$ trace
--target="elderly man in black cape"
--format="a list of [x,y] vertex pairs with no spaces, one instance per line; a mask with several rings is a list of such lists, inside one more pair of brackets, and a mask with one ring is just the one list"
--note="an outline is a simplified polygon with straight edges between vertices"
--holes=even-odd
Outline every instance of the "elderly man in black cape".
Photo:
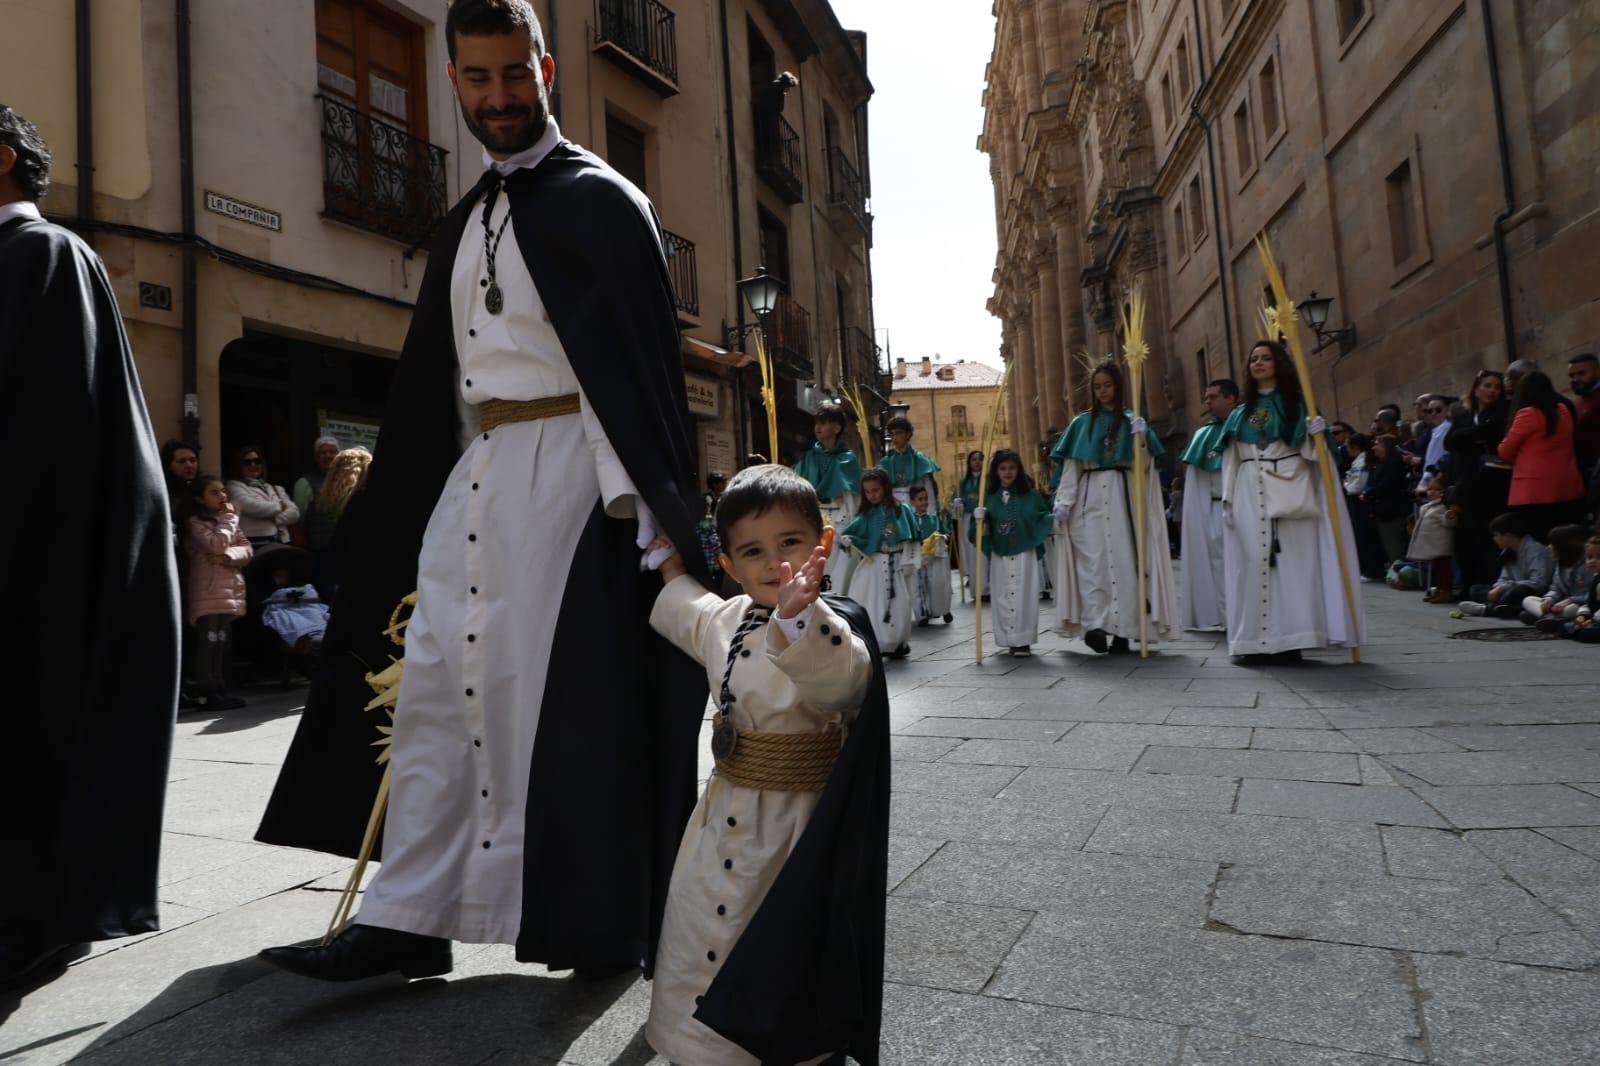
[[649,630],[654,577],[642,571],[640,546],[665,532],[709,582],[693,524],[697,511],[675,311],[659,223],[647,199],[594,155],[563,139],[547,108],[555,70],[526,0],[455,0],[446,17],[450,72],[465,120],[485,147],[485,176],[439,224],[365,488],[351,499],[335,538],[347,567],[322,649],[323,664],[257,839],[350,855],[358,848],[380,778],[372,746],[383,719],[362,709],[371,695],[363,675],[386,668],[395,649],[382,632],[398,602],[415,589],[392,741],[392,787],[378,869],[354,923],[326,946],[269,948],[262,957],[289,971],[330,981],[394,972],[417,978],[452,969],[451,941],[514,943],[518,959],[600,974],[649,963],[675,850],[695,795],[695,745],[707,695],[703,671]]
[[13,458],[35,453],[43,440],[56,442],[54,461],[8,463],[0,495],[13,510],[0,527],[0,599],[29,616],[4,642],[0,670],[8,685],[6,737],[0,748],[0,850],[7,870],[0,880],[0,984],[14,984],[40,975],[71,945],[156,930],[156,874],[167,769],[177,697],[179,632],[177,585],[163,470],[120,315],[102,262],[77,236],[42,219],[36,204],[48,187],[50,155],[32,124],[0,105],[0,447]]

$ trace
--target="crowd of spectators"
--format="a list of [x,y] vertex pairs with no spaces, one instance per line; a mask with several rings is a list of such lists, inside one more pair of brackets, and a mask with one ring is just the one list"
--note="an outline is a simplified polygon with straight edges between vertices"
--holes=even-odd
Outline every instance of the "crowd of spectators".
[[1567,396],[1530,360],[1518,360],[1505,370],[1479,370],[1463,396],[1431,392],[1415,398],[1409,420],[1398,405],[1384,404],[1363,433],[1344,421],[1331,422],[1363,579],[1425,590],[1428,603],[1455,604],[1458,614],[1518,619],[1559,635],[1600,643],[1600,628],[1589,628],[1600,578],[1600,539],[1595,536],[1600,498],[1600,357],[1584,352],[1567,361]]

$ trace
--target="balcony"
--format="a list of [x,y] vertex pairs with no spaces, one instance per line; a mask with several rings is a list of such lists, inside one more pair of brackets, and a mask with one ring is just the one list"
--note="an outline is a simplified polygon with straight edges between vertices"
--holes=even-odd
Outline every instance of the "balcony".
[[869,333],[860,327],[845,327],[842,332],[842,353],[841,380],[846,383],[866,385],[875,389],[879,388],[882,375],[879,360],[880,350]]
[[804,188],[800,136],[780,113],[762,113],[758,111],[755,116],[756,172],[789,204],[799,203],[804,197]]
[[944,439],[950,442],[967,443],[977,441],[979,427],[974,423],[967,421],[949,422],[945,427]]
[[675,14],[658,0],[596,0],[596,30],[594,51],[601,54],[646,84],[664,98],[678,94]]
[[363,113],[343,101],[318,93],[322,116],[322,133],[325,216],[413,246],[421,245],[448,208],[444,160],[448,151],[411,135],[404,130]]
[[830,215],[836,223],[842,221],[857,227],[862,235],[870,239],[871,233],[871,216],[868,211],[863,182],[859,173],[840,148],[835,147],[828,150],[828,168],[829,188],[827,198]]
[[675,305],[680,314],[698,318],[699,312],[697,264],[695,244],[678,234],[663,230],[666,241],[666,253],[674,294]]
[[815,380],[815,372],[810,349],[810,313],[786,294],[782,294],[766,322],[766,340],[775,370],[795,380]]

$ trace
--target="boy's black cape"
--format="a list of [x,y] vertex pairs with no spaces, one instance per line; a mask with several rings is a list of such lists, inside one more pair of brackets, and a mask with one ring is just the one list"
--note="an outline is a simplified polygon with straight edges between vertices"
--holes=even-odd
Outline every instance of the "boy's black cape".
[[[522,920],[516,956],[557,969],[637,964],[655,944],[672,862],[695,795],[697,735],[707,692],[705,670],[650,631],[648,619],[660,578],[639,571],[635,521],[608,518],[597,498],[570,565],[552,647],[529,647],[526,654],[551,658],[527,795]],[[458,367],[450,299],[451,274],[464,226],[478,224],[479,184],[439,223],[365,487],[352,498],[335,533],[342,578],[307,705],[256,839],[353,856],[360,843],[381,775],[371,746],[386,719],[363,709],[372,694],[363,674],[383,669],[399,651],[382,633],[399,601],[415,589],[423,532],[458,456]],[[658,221],[647,200],[593,154],[563,141],[540,164],[506,178],[515,236],[577,379],[628,474],[696,577],[708,581],[694,522],[700,510],[692,476],[679,336]],[[562,479],[563,470],[540,468],[538,476]]]
[[873,672],[864,701],[809,823],[766,897],[702,999],[694,1017],[759,1058],[764,1066],[786,1066],[841,1049],[862,1066],[878,1066],[885,945],[885,911],[890,786],[889,705],[881,657],[867,612],[850,599],[826,597],[830,607],[846,619],[871,652]]
[[0,674],[6,678],[6,727],[0,753],[0,946],[71,943],[144,933],[158,928],[156,888],[162,817],[179,674],[179,617],[172,535],[164,475],[121,317],[102,261],[79,238],[53,223],[24,218],[0,224],[0,450],[8,457],[0,493],[10,510],[0,526],[0,598],[20,620],[0,647]]

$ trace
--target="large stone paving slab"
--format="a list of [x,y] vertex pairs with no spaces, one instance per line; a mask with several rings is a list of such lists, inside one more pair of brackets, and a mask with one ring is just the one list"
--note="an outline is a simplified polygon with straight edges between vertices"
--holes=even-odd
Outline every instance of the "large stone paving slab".
[[1271,815],[1393,825],[1445,827],[1448,823],[1405,789],[1391,786],[1369,786],[1281,780],[1249,779],[1242,783],[1236,806],[1237,813]]
[[1422,1007],[1436,1061],[1454,1066],[1591,1066],[1600,1061],[1600,976],[1555,972],[1476,960],[1420,955],[1416,960],[1418,982],[1423,992]]
[[1460,745],[1438,736],[1439,730],[1424,730],[1411,727],[1390,728],[1348,728],[1340,731],[1361,752],[1378,755],[1423,752],[1452,752],[1462,750]]
[[1573,782],[1600,782],[1600,752],[1581,749],[1520,749],[1426,754],[1400,754],[1384,756],[1385,763],[1432,785],[1492,785]]
[[1232,778],[1273,778],[1293,780],[1359,783],[1361,779],[1358,761],[1353,754],[1294,751],[1268,751],[1167,747],[1149,747],[1134,768],[1138,771],[1155,774],[1205,775]]
[[1188,1028],[1184,1035],[1184,1049],[1178,1066],[1391,1066],[1407,1060],[1389,1058],[1250,1037],[1198,1028]]
[[1361,750],[1356,743],[1339,732],[1331,729],[1316,729],[1278,728],[1265,727],[1253,729],[1249,747],[1254,749],[1282,751],[1331,752],[1355,753]]
[[1132,775],[1095,771],[1035,767],[1026,769],[1007,785],[1003,794],[1008,799],[1052,802],[1068,805],[1109,805],[1123,807],[1227,811],[1232,807],[1237,789],[1235,783],[1224,778],[1150,775]]
[[1335,877],[1313,878],[1257,869],[1233,869],[1220,876],[1210,917],[1240,932],[1471,957],[1580,970],[1600,961],[1600,948],[1570,928],[1565,921],[1512,883],[1462,883],[1392,877],[1355,880]]
[[960,840],[965,842],[1078,850],[1104,815],[1104,807],[1032,802],[1027,797],[993,799],[906,792],[894,795],[891,807],[891,831],[897,835],[933,841]]
[[1019,941],[989,989],[990,994],[1171,1024],[1199,1026],[1272,1039],[1421,1062],[1420,1031],[1404,966],[1395,952],[1174,928],[1151,929],[1134,922],[1115,923],[1041,914]]
[[890,981],[967,992],[979,992],[987,985],[1000,963],[1033,918],[1032,912],[991,905],[978,906],[941,900],[892,897],[887,901],[885,978]]
[[1136,746],[1140,748],[1152,745],[1182,747],[1221,748],[1245,748],[1250,746],[1252,730],[1244,727],[1125,724],[1097,722],[1085,722],[1073,728],[1069,741],[1088,744]]
[[[1600,749],[1600,724],[1569,724],[1565,725],[1507,725],[1444,727],[1425,730],[1428,736],[1472,751],[1563,748]],[[1600,721],[1600,708],[1596,708],[1596,718]]]
[[1077,742],[1075,732],[1056,742],[984,739],[965,741],[945,756],[943,761],[949,763],[969,763],[1020,766],[1042,766],[1125,772],[1133,766],[1145,749],[1140,745],[1105,745]]
[[1084,846],[1085,850],[1275,867],[1340,875],[1381,874],[1383,870],[1382,848],[1376,827],[1329,821],[1189,811],[1159,811],[1112,808]]
[[957,842],[948,844],[897,888],[895,896],[918,899],[948,900],[1034,911],[1134,919],[1154,925],[1177,925],[1198,928],[1204,923],[1206,900],[1216,874],[1215,864],[1076,852],[982,846]]
[[923,792],[949,796],[993,797],[1022,772],[1020,766],[972,766],[955,764],[898,762],[893,765],[892,789],[895,793]]
[[1505,872],[1486,855],[1463,836],[1452,831],[1404,826],[1381,826],[1380,830],[1388,869],[1393,876],[1464,882],[1495,882],[1505,880]]
[[1074,727],[1072,723],[1020,720],[928,716],[896,731],[903,735],[943,737],[963,739],[987,739],[1048,742],[1056,740]]
[[1178,1027],[986,996],[970,996],[892,983],[884,989],[884,1066],[1063,1066],[1150,1066],[1172,1062],[1179,1045]]
[[1186,702],[1172,709],[1166,719],[1166,724],[1186,726],[1215,726],[1241,728],[1326,729],[1330,726],[1320,710],[1301,706],[1289,707],[1260,705],[1228,706],[1208,706]]
[[1555,784],[1420,787],[1415,790],[1421,799],[1446,817],[1454,825],[1463,829],[1556,826],[1600,826],[1600,798],[1577,789]]

